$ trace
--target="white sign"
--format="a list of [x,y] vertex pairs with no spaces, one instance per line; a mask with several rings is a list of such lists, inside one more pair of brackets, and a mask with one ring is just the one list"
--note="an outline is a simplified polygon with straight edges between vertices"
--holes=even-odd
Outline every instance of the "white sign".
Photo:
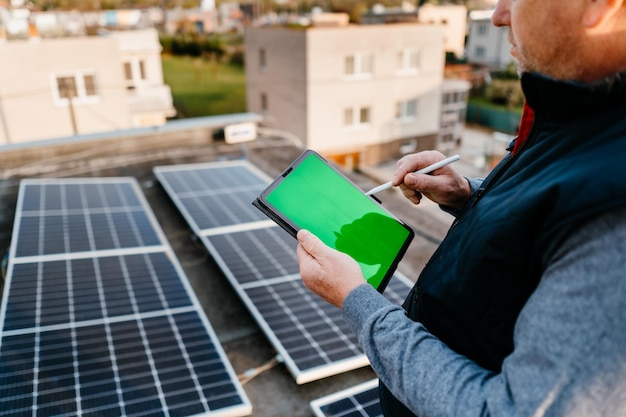
[[229,125],[224,128],[224,135],[226,143],[232,144],[237,143],[245,142],[254,140],[257,136],[257,131],[255,123],[238,123],[240,124]]

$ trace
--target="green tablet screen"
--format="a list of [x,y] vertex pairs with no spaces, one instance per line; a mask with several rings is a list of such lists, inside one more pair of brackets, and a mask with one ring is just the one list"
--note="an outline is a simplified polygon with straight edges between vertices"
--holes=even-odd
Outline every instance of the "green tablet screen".
[[265,201],[298,229],[307,229],[317,236],[327,245],[351,256],[358,262],[368,282],[378,289],[382,283],[385,285],[413,236],[411,229],[382,208],[379,204],[330,166],[315,153],[305,153],[303,158],[288,171],[281,180],[267,190]]

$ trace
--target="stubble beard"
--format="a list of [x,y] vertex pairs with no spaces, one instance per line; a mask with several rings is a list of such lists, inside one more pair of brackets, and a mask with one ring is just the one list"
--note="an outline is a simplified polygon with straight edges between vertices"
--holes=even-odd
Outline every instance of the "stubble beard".
[[549,49],[536,50],[519,50],[519,56],[517,59],[517,70],[520,77],[523,72],[537,72],[559,80],[572,80],[577,81],[582,79],[584,73],[583,66],[580,57],[581,55],[576,46],[578,44],[575,40],[564,35],[550,42],[553,47]]

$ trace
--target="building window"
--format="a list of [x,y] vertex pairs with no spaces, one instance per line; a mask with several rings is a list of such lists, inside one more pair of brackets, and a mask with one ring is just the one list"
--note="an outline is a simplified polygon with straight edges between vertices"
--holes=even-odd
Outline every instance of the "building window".
[[370,53],[354,53],[356,54],[349,55],[345,57],[345,74],[349,76],[356,77],[371,76],[373,69],[373,55]]
[[262,69],[266,67],[266,51],[264,48],[260,48],[262,49],[259,49],[259,67]]
[[58,92],[59,98],[66,99],[73,98],[77,96],[77,91],[76,80],[74,76],[62,76],[56,78]]
[[458,112],[458,120],[462,123],[464,123],[466,119],[466,108],[461,108]]
[[344,109],[344,125],[346,126],[350,126],[354,124],[354,113],[352,108],[348,108]]
[[95,78],[93,74],[84,74],[83,77],[86,96],[91,97],[96,96],[97,94],[95,80]]
[[412,120],[417,118],[417,110],[418,104],[417,99],[411,99],[411,100],[396,102],[396,119],[403,120]]
[[349,127],[355,127],[362,126],[366,125],[370,123],[371,111],[369,107],[363,106],[364,107],[345,108],[343,115],[344,122],[344,126]]
[[125,78],[127,82],[132,82],[133,79],[132,66],[130,62],[125,62],[124,64],[124,68]]
[[359,111],[359,124],[366,124],[370,122],[370,109],[367,107],[361,107]]
[[73,74],[52,75],[53,93],[53,99],[57,105],[68,105],[70,98],[73,104],[79,104],[92,103],[99,100],[96,78],[92,72],[81,71]]
[[345,62],[345,74],[347,75],[351,75],[355,73],[355,57],[352,55],[346,57]]
[[397,69],[402,72],[411,72],[413,73],[419,71],[420,67],[420,54],[418,50],[410,49],[398,51],[397,58]]
[[261,106],[261,110],[263,111],[267,111],[268,109],[268,101],[266,93],[261,93],[260,98]]
[[486,51],[484,47],[482,46],[477,46],[475,50],[475,56],[478,58],[484,58],[486,54]]
[[489,28],[490,25],[486,23],[479,23],[477,29],[477,31],[478,35],[482,36],[486,36],[488,34]]
[[146,68],[144,60],[140,59],[132,59],[124,62],[124,72],[126,83],[127,89],[132,89],[136,88],[147,80]]

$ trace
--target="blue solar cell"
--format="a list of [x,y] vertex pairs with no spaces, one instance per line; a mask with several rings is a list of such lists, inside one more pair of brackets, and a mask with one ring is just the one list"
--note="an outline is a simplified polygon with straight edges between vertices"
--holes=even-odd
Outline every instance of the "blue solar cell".
[[261,177],[249,169],[249,165],[244,162],[235,162],[219,163],[211,164],[184,165],[176,168],[169,177],[169,172],[165,168],[160,172],[167,177],[173,191],[178,194],[191,193],[199,193],[209,190],[230,190],[244,186],[266,186],[267,180]]
[[43,189],[42,187],[24,187],[21,192],[22,198],[22,205],[21,203],[22,210],[26,212],[35,211],[42,209],[41,204],[42,199],[40,194]]
[[20,238],[16,251],[16,256],[32,256],[87,251],[118,249],[151,246],[160,244],[159,238],[145,213],[140,211],[127,211],[114,213],[90,213],[58,215],[54,214],[45,215],[38,217],[23,217],[18,232]]
[[327,303],[307,290],[301,280],[298,278],[287,282],[269,283],[262,286],[249,288],[245,292],[252,302],[259,314],[281,342],[282,346],[301,372],[322,366],[331,365],[335,362],[363,355],[362,351],[356,338],[347,326],[340,310]]
[[40,182],[24,188],[23,193],[24,194],[22,207],[25,212],[36,211],[45,211],[106,208],[127,207],[141,207],[142,203],[138,198],[131,183],[124,180],[119,181],[96,183],[68,181],[64,183],[48,182]]
[[[30,412],[34,403],[49,411],[73,412],[79,409],[86,413],[106,409],[124,411],[129,414],[160,412],[166,407],[172,416],[180,412],[191,412],[195,414],[241,405],[241,398],[202,322],[194,311],[173,315],[166,315],[136,320],[59,330],[35,332],[26,335],[4,336],[0,348],[0,404],[3,410],[12,410],[8,415],[19,415]],[[128,409],[118,407],[122,402]]]
[[[64,187],[59,184],[51,184],[43,187],[43,198],[44,210],[61,210],[63,207],[62,202],[62,198],[61,193],[65,191],[65,187]],[[41,193],[38,194],[41,195]]]
[[342,416],[351,415],[344,412],[347,410],[353,409],[354,405],[350,399],[342,399],[333,404],[322,408],[325,415],[330,416]]
[[[69,323],[71,313],[75,322],[102,319],[105,311],[109,318],[117,316],[190,306],[191,301],[176,271],[165,253],[146,254],[21,264],[15,264],[13,271],[14,282],[8,290],[9,294],[4,326],[5,330]],[[35,309],[24,306],[40,306],[40,312]]]
[[249,204],[263,189],[263,187],[258,188],[248,188],[235,193],[231,190],[226,192],[226,194],[214,193],[207,195],[198,195],[185,197],[181,197],[181,202],[189,213],[190,217],[196,222],[197,229],[204,230],[248,222],[266,220],[266,218],[261,212]]
[[311,407],[317,417],[382,417],[382,411],[380,405],[377,380],[373,380],[362,384],[316,400],[311,402]]
[[22,334],[11,337],[3,338],[0,348],[0,357],[1,369],[0,380],[2,383],[0,390],[5,395],[0,395],[0,398],[6,398],[12,392],[20,391],[19,387],[25,383],[32,383],[32,379],[35,353],[28,348],[34,344],[35,335],[31,334]]
[[252,282],[290,275],[299,273],[299,267],[295,257],[297,242],[293,237],[278,227],[268,227],[270,228],[257,229],[212,236],[205,238],[215,249],[214,256],[218,256],[236,279],[239,284],[246,284]]

